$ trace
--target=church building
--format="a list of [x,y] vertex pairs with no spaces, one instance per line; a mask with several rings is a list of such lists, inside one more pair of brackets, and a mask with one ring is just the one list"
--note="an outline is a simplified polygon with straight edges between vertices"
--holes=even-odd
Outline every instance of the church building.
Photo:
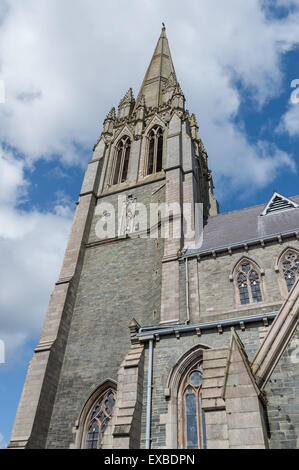
[[176,76],[164,25],[137,98],[130,88],[116,108],[108,113],[85,174],[61,271],[52,293],[40,340],[30,362],[8,448],[31,449],[231,449],[299,448],[299,196],[287,197],[277,191],[264,204],[221,214],[213,192],[213,179],[195,115],[185,109],[185,97]]

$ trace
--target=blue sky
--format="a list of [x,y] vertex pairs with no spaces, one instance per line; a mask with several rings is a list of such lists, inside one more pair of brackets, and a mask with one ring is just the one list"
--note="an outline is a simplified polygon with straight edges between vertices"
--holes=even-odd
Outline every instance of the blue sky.
[[39,338],[51,291],[58,276],[84,171],[100,133],[103,119],[112,106],[116,106],[130,86],[137,94],[160,32],[161,22],[165,22],[176,73],[187,100],[186,107],[197,116],[200,134],[207,149],[221,211],[233,210],[266,202],[271,196],[274,188],[287,196],[299,194],[298,176],[299,104],[291,101],[291,82],[299,77],[299,0],[252,0],[248,3],[237,0],[186,0],[183,5],[179,0],[133,0],[129,2],[89,0],[2,0],[0,8],[0,78],[5,84],[5,103],[0,104],[0,249],[2,264],[0,290],[0,337],[6,344],[6,364],[0,364],[0,449],[8,442],[28,363]]

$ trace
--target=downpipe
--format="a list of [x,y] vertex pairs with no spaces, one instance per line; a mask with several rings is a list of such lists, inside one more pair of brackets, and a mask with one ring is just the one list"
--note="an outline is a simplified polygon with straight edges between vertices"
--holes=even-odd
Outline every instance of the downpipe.
[[148,369],[147,392],[147,403],[146,426],[146,449],[150,449],[151,447],[151,425],[152,403],[152,387],[153,365],[153,344],[154,340],[150,338],[149,343],[149,348],[148,365]]
[[185,285],[186,307],[186,318],[187,316],[185,323],[186,325],[189,324],[190,320],[190,316],[189,299],[189,272],[188,263],[188,259],[186,256],[185,261]]

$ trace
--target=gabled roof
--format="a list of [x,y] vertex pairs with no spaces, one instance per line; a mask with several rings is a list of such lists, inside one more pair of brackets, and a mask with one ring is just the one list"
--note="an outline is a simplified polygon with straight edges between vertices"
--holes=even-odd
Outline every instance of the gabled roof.
[[280,194],[276,191],[275,190],[270,200],[265,207],[261,215],[263,216],[266,215],[276,212],[299,207],[295,202],[288,198]]
[[293,210],[284,210],[273,212],[271,216],[261,216],[266,204],[254,206],[239,210],[224,213],[209,217],[204,223],[203,236],[203,244],[198,250],[188,250],[188,253],[202,252],[211,251],[217,248],[234,246],[239,243],[245,243],[250,240],[261,239],[274,235],[294,231],[299,231],[299,195],[289,199],[297,208]]

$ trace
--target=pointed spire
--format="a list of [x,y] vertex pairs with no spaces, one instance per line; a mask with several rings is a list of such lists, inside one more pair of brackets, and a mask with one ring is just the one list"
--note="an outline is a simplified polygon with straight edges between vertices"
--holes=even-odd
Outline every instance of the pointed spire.
[[143,94],[145,98],[146,107],[157,107],[167,101],[163,97],[163,91],[171,75],[174,83],[176,86],[177,80],[172,60],[168,42],[166,35],[166,29],[164,24],[149,66],[147,71],[137,98],[138,103]]

